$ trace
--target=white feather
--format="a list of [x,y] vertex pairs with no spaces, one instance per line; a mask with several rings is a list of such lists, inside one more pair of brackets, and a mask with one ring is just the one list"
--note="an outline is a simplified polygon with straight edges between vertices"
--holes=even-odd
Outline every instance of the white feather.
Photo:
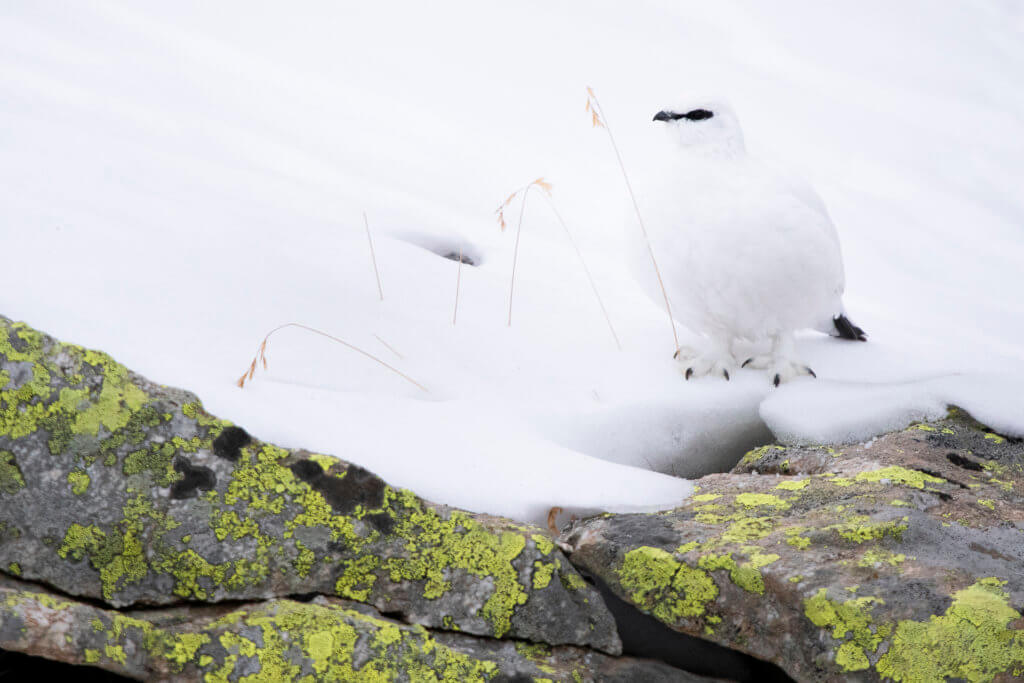
[[[844,272],[838,236],[822,201],[808,184],[746,154],[740,127],[728,106],[720,102],[696,101],[675,106],[668,111],[683,113],[696,109],[712,110],[714,117],[700,120],[655,121],[652,125],[665,127],[668,135],[664,158],[654,164],[638,187],[638,201],[676,320],[713,343],[719,356],[737,341],[773,341],[785,355],[793,332],[801,328],[832,329],[832,319],[843,311]],[[662,300],[649,256],[634,217],[627,228],[633,265],[646,291],[660,304]]]

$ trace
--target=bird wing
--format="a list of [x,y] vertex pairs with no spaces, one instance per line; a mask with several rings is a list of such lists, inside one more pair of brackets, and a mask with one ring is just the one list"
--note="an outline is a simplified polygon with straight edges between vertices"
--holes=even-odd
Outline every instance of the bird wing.
[[812,185],[803,179],[795,176],[791,176],[787,179],[792,194],[803,203],[821,214],[820,226],[824,233],[830,237],[839,253],[837,266],[838,270],[838,277],[835,310],[831,311],[816,324],[813,329],[831,335],[835,333],[835,318],[845,314],[845,308],[842,302],[842,295],[845,289],[845,272],[837,230],[822,199]]
[[813,329],[830,334],[835,332],[834,317],[843,315],[845,311],[842,301],[842,295],[845,289],[845,274],[838,233],[824,202],[812,185],[803,178],[785,169],[773,167],[771,172],[781,194],[787,194],[802,206],[803,219],[800,224],[825,238],[824,248],[826,243],[831,247],[819,252],[820,257],[829,260],[832,273],[828,286],[832,287],[833,300],[827,311],[821,311],[821,320],[814,322]]

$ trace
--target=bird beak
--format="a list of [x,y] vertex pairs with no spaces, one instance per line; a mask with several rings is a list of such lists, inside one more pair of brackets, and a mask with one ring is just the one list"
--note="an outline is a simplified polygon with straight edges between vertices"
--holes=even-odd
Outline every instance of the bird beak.
[[652,120],[655,121],[668,121],[672,120],[671,116],[670,116],[669,112],[662,110],[657,113]]

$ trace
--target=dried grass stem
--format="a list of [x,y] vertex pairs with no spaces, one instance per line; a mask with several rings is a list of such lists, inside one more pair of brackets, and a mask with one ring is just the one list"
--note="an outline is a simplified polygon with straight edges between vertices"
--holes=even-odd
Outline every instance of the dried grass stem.
[[427,388],[401,371],[377,357],[342,339],[312,327],[300,323],[290,322],[278,326],[268,332],[263,339],[247,371],[235,382],[240,388],[244,386],[246,382],[253,379],[258,361],[262,362],[263,368],[267,369],[266,350],[267,342],[273,334],[285,328],[293,327],[305,330],[324,337],[348,348],[366,357],[389,370],[423,391],[429,393]]
[[380,277],[372,238],[366,212],[364,210],[363,215],[365,228],[368,240],[371,258],[376,279],[380,300],[383,301],[384,299]]
[[679,349],[679,342],[674,319],[672,315],[670,303],[660,270],[643,220],[638,205],[631,183],[615,139],[599,101],[592,88],[587,87],[588,100],[586,109],[592,113],[592,123],[594,127],[603,127],[607,133],[621,171],[649,254],[652,262],[663,297],[674,340],[674,348]]

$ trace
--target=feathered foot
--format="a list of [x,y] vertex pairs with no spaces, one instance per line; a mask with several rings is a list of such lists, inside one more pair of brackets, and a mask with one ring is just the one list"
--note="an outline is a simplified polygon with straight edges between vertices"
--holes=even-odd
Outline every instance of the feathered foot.
[[818,377],[813,369],[793,358],[793,343],[791,337],[785,336],[779,336],[772,339],[772,349],[770,353],[758,355],[748,358],[741,364],[741,368],[758,369],[767,369],[773,386],[777,387],[781,384],[802,376]]
[[687,380],[707,376],[721,377],[730,381],[730,371],[735,369],[734,360],[731,355],[719,350],[700,351],[689,347],[680,347],[673,356],[680,365]]

